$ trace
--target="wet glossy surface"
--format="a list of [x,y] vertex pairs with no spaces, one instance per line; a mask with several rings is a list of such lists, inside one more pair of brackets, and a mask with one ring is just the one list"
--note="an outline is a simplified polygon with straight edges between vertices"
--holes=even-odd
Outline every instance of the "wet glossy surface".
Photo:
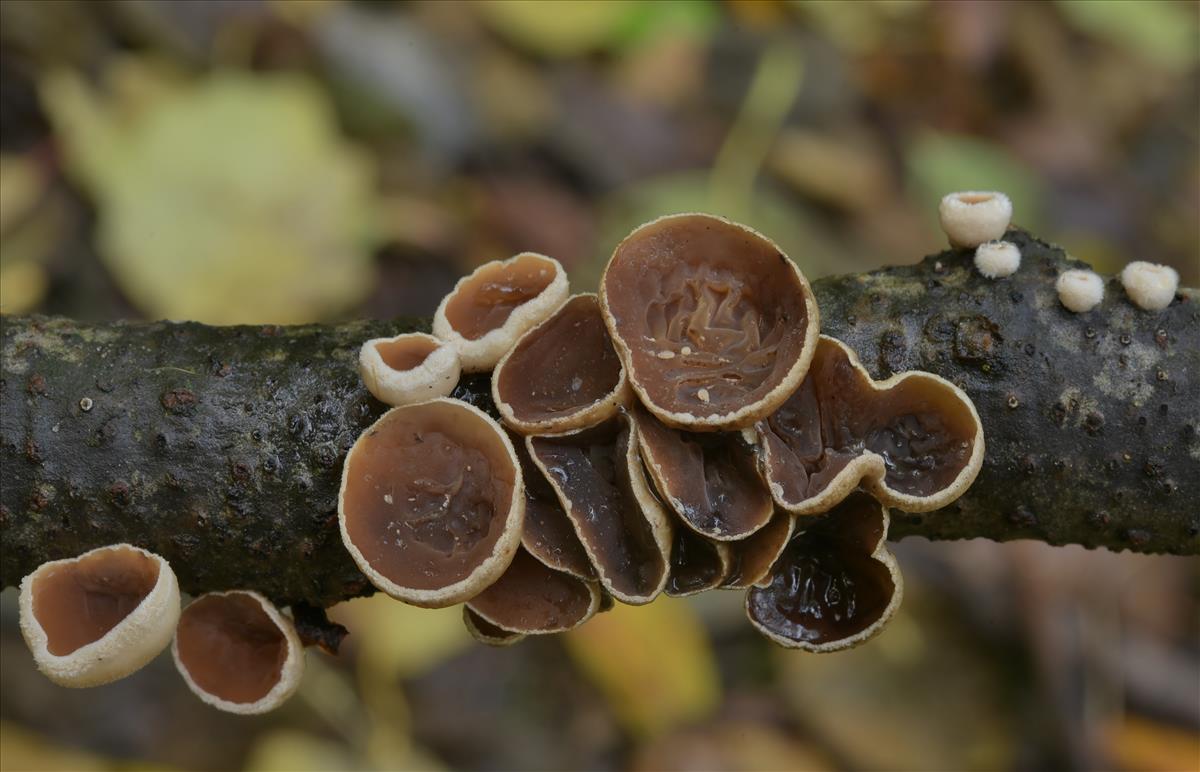
[[595,571],[578,536],[552,487],[530,458],[523,438],[510,434],[523,471],[526,508],[522,537],[522,546],[539,560],[552,568],[584,577],[595,578]]
[[517,552],[511,564],[501,577],[469,602],[469,608],[506,630],[526,633],[556,631],[573,627],[585,620],[590,609],[592,597],[588,587],[583,581],[568,574],[550,569],[522,549]]
[[742,439],[740,433],[692,433],[673,429],[662,424],[645,410],[638,408],[635,413],[639,427],[639,440],[644,459],[660,495],[680,517],[698,531],[713,538],[740,538],[761,527],[770,519],[774,506],[767,488],[759,476],[753,451]]
[[725,569],[716,545],[702,536],[685,527],[677,527],[674,532],[670,563],[670,573],[666,589],[667,595],[686,595],[717,587],[725,577]]
[[766,576],[785,546],[793,531],[793,518],[782,510],[775,514],[767,525],[747,538],[736,542],[728,542],[731,563],[728,575],[721,586],[730,587],[745,587],[758,582]]
[[385,365],[398,371],[410,370],[421,365],[438,346],[436,341],[423,335],[402,336],[396,340],[383,341],[374,345]]
[[[595,428],[560,437],[530,437],[531,452],[545,469],[563,497],[570,502],[568,512],[593,562],[602,570],[617,591],[633,596],[643,596],[656,588],[667,569],[667,563],[654,540],[652,530],[631,488],[629,462],[631,425],[628,417],[623,414]],[[641,475],[639,458],[633,470]]]
[[583,295],[571,299],[534,332],[523,337],[504,365],[495,373],[500,400],[511,406],[517,420],[532,422],[562,417],[583,409],[607,397],[618,385],[621,365],[607,332],[595,296]]
[[177,646],[180,659],[193,681],[205,691],[227,701],[237,703],[252,703],[261,699],[278,683],[288,652],[286,638],[255,597],[236,593],[222,596],[205,596],[188,605],[182,612],[177,633]]
[[618,248],[607,270],[603,289],[617,332],[631,349],[631,376],[646,391],[652,403],[666,410],[704,416],[728,413],[762,398],[777,385],[799,357],[805,342],[808,314],[800,283],[788,261],[768,241],[733,225],[708,217],[690,216],[668,219],[643,227]]
[[33,614],[47,636],[47,649],[52,655],[65,656],[101,638],[123,620],[153,589],[158,579],[159,567],[154,560],[135,550],[116,548],[94,553],[71,563],[48,569],[38,576],[33,587]]
[[751,589],[748,598],[748,609],[751,617],[780,636],[799,642],[826,644],[845,639],[862,632],[880,619],[896,589],[886,566],[869,557],[883,535],[882,507],[873,498],[856,491],[826,515],[792,538],[775,567],[769,587]]
[[343,508],[349,537],[373,568],[399,586],[420,589],[437,589],[464,579],[490,555],[505,526],[515,491],[515,470],[496,427],[461,405],[446,401],[398,408],[388,413],[359,439],[349,456]]
[[447,319],[455,330],[467,340],[479,339],[492,330],[502,327],[516,308],[541,293],[555,277],[555,266],[548,259],[533,255],[524,255],[507,264],[493,263],[481,267],[457,289],[445,309]]

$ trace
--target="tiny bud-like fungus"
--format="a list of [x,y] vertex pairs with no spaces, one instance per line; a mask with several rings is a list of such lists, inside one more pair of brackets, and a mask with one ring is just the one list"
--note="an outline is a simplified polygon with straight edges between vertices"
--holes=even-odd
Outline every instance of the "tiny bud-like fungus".
[[808,282],[795,264],[769,239],[749,228],[709,214],[682,214],[663,217],[637,228],[617,246],[603,274],[599,296],[605,320],[634,392],[649,411],[667,426],[695,431],[733,430],[747,427],[774,411],[801,382],[811,359],[819,327],[818,308]]
[[1020,250],[1015,244],[1005,241],[990,241],[979,245],[976,249],[974,263],[981,275],[991,279],[1001,278],[1009,276],[1016,272],[1020,266],[1021,256]]
[[120,544],[91,550],[75,558],[46,562],[20,582],[20,629],[38,667],[52,682],[69,687],[86,687],[102,685],[125,677],[144,666],[168,646],[180,613],[180,595],[176,577],[168,563],[158,555],[128,544]]
[[1173,300],[1178,289],[1179,279],[1177,271],[1168,266],[1141,261],[1128,263],[1119,276],[1127,294],[1135,305],[1145,310],[1162,310],[1168,307]]
[[1060,301],[1065,308],[1076,313],[1086,313],[1102,302],[1104,295],[1104,282],[1101,277],[1091,270],[1072,269],[1064,272],[1059,276],[1056,282],[1056,288]]
[[232,591],[205,594],[188,604],[181,615],[172,648],[175,665],[190,689],[205,703],[224,711],[239,714],[258,714],[272,710],[287,700],[299,686],[305,667],[304,648],[292,622],[264,597],[253,591]]
[[984,243],[1001,239],[1009,226],[1012,216],[1012,203],[1005,193],[993,191],[965,191],[948,194],[942,199],[939,208],[940,223],[953,248],[974,248]]
[[422,333],[409,333],[390,338],[376,338],[364,343],[360,351],[360,372],[366,387],[377,399],[391,406],[405,405],[450,395],[459,380],[461,367],[457,349],[433,336]]
[[427,402],[394,408],[383,415],[358,438],[346,457],[338,501],[339,521],[344,544],[359,567],[377,588],[397,599],[419,606],[442,607],[467,601],[497,579],[509,565],[520,542],[525,508],[525,496],[520,464],[510,440],[501,427],[478,408],[456,400],[441,398]]
[[487,263],[459,281],[436,309],[432,326],[433,334],[455,347],[459,353],[463,371],[471,373],[490,371],[525,332],[549,316],[567,298],[569,291],[567,275],[558,260],[527,251],[506,260]]

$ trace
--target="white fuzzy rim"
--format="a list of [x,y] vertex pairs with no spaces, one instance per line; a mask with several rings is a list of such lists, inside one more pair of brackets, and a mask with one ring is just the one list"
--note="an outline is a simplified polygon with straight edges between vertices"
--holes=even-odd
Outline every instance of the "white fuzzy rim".
[[[132,545],[123,543],[90,550],[74,558],[46,562],[21,580],[19,594],[19,618],[21,631],[39,670],[57,685],[76,688],[98,686],[118,680],[142,668],[167,647],[173,635],[180,612],[180,593],[176,577],[167,561],[156,554]],[[159,572],[156,581],[146,597],[115,626],[98,639],[62,656],[50,654],[48,636],[33,611],[33,584],[48,570],[75,563],[81,559],[105,550],[132,550],[155,561]]]
[[617,383],[612,391],[595,401],[568,413],[545,419],[533,421],[519,418],[511,403],[502,398],[499,387],[501,373],[513,355],[527,338],[532,338],[548,325],[569,302],[580,297],[596,297],[595,293],[579,293],[566,298],[554,311],[522,335],[497,363],[491,381],[491,392],[493,400],[505,424],[522,435],[562,433],[595,426],[614,416],[620,408],[628,405],[632,399],[632,392],[629,386],[626,369],[622,363]]
[[[475,617],[483,618],[464,604],[463,609],[463,619],[464,625],[469,633],[477,642],[496,647],[505,647],[513,645],[528,637],[524,634],[505,630],[497,625],[492,625],[505,633],[502,637],[489,634],[480,628]],[[492,624],[485,619],[482,621]]]
[[862,631],[850,636],[821,644],[795,640],[778,634],[758,622],[751,612],[751,591],[746,594],[745,606],[747,618],[758,631],[771,640],[784,647],[803,650],[815,653],[829,653],[853,648],[876,636],[890,620],[902,603],[904,587],[903,578],[896,560],[886,546],[887,537],[890,526],[890,517],[886,507],[880,506],[882,510],[883,527],[881,536],[870,556],[874,560],[886,566],[894,587],[890,601],[881,613],[878,619]]
[[1141,261],[1135,261],[1128,264],[1121,272],[1120,279],[1127,294],[1135,305],[1145,310],[1158,311],[1167,308],[1174,299],[1178,289],[1179,279],[1177,271],[1168,266]]
[[939,215],[942,228],[948,237],[951,246],[958,248],[973,248],[987,242],[1000,240],[1010,225],[1013,210],[1011,200],[1004,193],[997,191],[962,191],[949,194],[942,198],[939,207]]
[[[554,634],[564,632],[578,627],[588,621],[597,613],[600,603],[599,584],[595,581],[585,581],[570,573],[560,571],[563,575],[567,576],[585,586],[589,594],[589,604],[587,609],[581,617],[568,624],[561,624],[553,627],[520,629],[502,624],[494,618],[475,606],[471,602],[467,602],[464,607],[472,614],[498,629],[521,636]],[[468,624],[469,630],[475,625]]]
[[285,616],[267,599],[257,592],[245,590],[207,593],[194,599],[193,603],[205,597],[243,595],[254,599],[284,636],[289,651],[281,668],[279,679],[266,695],[252,703],[241,703],[225,700],[205,690],[194,681],[179,655],[177,635],[171,644],[172,654],[176,667],[191,691],[205,703],[222,711],[244,715],[259,714],[271,711],[290,698],[299,686],[305,670],[305,657],[304,648],[291,619]]
[[[670,556],[672,545],[672,527],[668,514],[649,489],[639,452],[638,427],[635,419],[629,414],[630,435],[625,460],[633,492],[641,513],[650,526],[652,537],[663,560],[663,571],[652,590],[644,595],[630,595],[614,588],[612,578],[603,562],[599,559],[595,548],[586,537],[578,523],[579,518],[571,501],[562,489],[557,479],[550,474],[535,452],[532,443],[535,437],[525,437],[530,457],[554,490],[596,572],[601,585],[611,596],[629,605],[643,605],[649,603],[664,590],[670,574]],[[586,429],[546,436],[553,437],[562,437],[574,435]]]
[[1004,278],[1012,275],[1019,269],[1021,261],[1021,253],[1019,248],[1016,244],[1006,241],[991,241],[980,244],[976,249],[974,263],[980,274],[987,278],[993,279]]
[[[533,252],[523,252],[506,260],[487,263],[459,280],[452,291],[442,299],[433,317],[432,330],[434,335],[453,346],[459,354],[463,371],[468,373],[487,372],[514,346],[520,336],[550,315],[569,295],[569,284],[567,275],[561,264],[553,258]],[[503,324],[476,339],[469,339],[461,335],[453,326],[447,317],[446,308],[463,286],[482,270],[497,265],[507,265],[528,257],[549,261],[555,274],[550,282],[540,293],[514,309]]]
[[704,416],[667,410],[653,403],[644,387],[638,383],[631,365],[632,355],[631,347],[617,332],[615,320],[607,303],[606,281],[612,258],[607,264],[600,280],[599,300],[606,325],[633,389],[641,403],[662,422],[674,428],[695,431],[730,431],[749,427],[777,410],[795,390],[806,375],[815,351],[820,325],[819,308],[808,281],[798,267],[773,241],[752,228],[716,215],[694,212],[687,212],[663,216],[639,226],[622,240],[613,252],[614,257],[624,244],[644,229],[668,220],[693,217],[709,218],[739,229],[765,242],[783,256],[797,279],[804,298],[807,318],[804,343],[799,355],[779,383],[760,399],[727,413]]
[[[490,416],[470,404],[455,399],[440,398],[421,403],[393,408],[385,413],[363,432],[347,454],[344,464],[338,497],[338,520],[343,543],[359,568],[377,589],[398,600],[417,606],[429,608],[441,608],[464,602],[494,582],[508,567],[520,544],[525,508],[524,483],[519,459],[506,433]],[[482,421],[496,434],[506,452],[513,471],[512,500],[504,517],[504,525],[491,553],[464,578],[444,587],[433,589],[412,588],[398,585],[374,568],[351,539],[347,528],[344,502],[347,483],[347,471],[354,453],[360,446],[361,439],[389,416],[397,411],[413,410],[434,403],[442,403],[466,410],[469,415]]]
[[[886,467],[883,457],[873,451],[865,450],[840,470],[821,492],[798,503],[784,502],[779,485],[768,483],[777,506],[795,515],[810,515],[828,512],[862,483],[883,504],[914,513],[932,511],[953,502],[967,490],[977,477],[983,462],[985,447],[982,423],[971,399],[953,383],[935,374],[919,371],[897,373],[882,381],[875,381],[861,364],[855,352],[839,340],[822,334],[821,339],[836,344],[846,356],[852,366],[874,392],[885,392],[902,382],[909,380],[925,381],[950,392],[968,409],[975,427],[971,455],[965,465],[947,486],[927,496],[917,496],[900,492],[889,487],[886,482]],[[759,471],[767,481],[767,465],[764,458]],[[766,443],[761,443],[764,455],[770,452]]]
[[[377,338],[366,341],[360,349],[359,368],[365,387],[380,401],[391,406],[400,406],[428,400],[432,398],[448,396],[456,386],[460,376],[461,365],[457,350],[452,346],[433,336],[425,333],[407,333],[390,338]],[[376,345],[417,339],[434,343],[435,347],[421,364],[409,369],[399,370],[386,364]]]
[[1086,313],[1103,301],[1105,292],[1104,281],[1098,274],[1090,270],[1072,269],[1064,272],[1059,276],[1056,282],[1056,290],[1061,303],[1065,308],[1076,313]]

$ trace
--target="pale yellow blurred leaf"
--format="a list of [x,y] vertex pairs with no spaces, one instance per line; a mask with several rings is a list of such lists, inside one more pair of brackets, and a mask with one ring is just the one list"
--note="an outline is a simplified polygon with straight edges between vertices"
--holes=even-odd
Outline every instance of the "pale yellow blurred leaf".
[[85,772],[112,769],[114,765],[110,760],[80,751],[59,747],[54,742],[7,721],[0,721],[0,770],[18,772],[50,772],[60,770],[64,772]]
[[0,233],[4,232],[14,225],[31,210],[45,189],[44,179],[35,162],[26,157],[10,155],[0,155]]
[[543,55],[557,57],[576,56],[612,43],[623,25],[628,24],[632,14],[638,13],[641,3],[634,0],[484,0],[473,5],[488,24],[518,45]]
[[286,729],[279,729],[261,735],[249,752],[245,766],[246,772],[322,772],[326,770],[349,770],[364,769],[343,746],[330,740],[302,732]]
[[690,605],[685,599],[661,598],[650,605],[637,607],[618,604],[612,611],[598,615],[581,627],[565,635],[567,650],[583,671],[607,696],[619,718],[635,733],[642,736],[653,736],[677,726],[707,716],[720,701],[720,684],[713,652],[707,634]]
[[33,310],[44,296],[48,286],[48,278],[44,269],[37,262],[22,261],[11,263],[0,263],[0,314],[18,315]]
[[1142,772],[1171,772],[1200,769],[1200,734],[1181,728],[1165,725],[1151,720],[1129,715],[1122,721],[1104,728],[1102,743],[1119,769]]
[[632,766],[633,772],[689,772],[693,770],[721,770],[725,772],[820,772],[837,768],[814,744],[803,742],[773,726],[745,721],[718,721],[667,735],[642,747],[636,753]]
[[417,608],[378,593],[368,598],[358,598],[338,605],[331,609],[331,617],[351,631],[346,643],[356,652],[361,680],[391,684],[399,679],[418,675],[451,657],[473,643],[462,622],[461,608],[431,609]]

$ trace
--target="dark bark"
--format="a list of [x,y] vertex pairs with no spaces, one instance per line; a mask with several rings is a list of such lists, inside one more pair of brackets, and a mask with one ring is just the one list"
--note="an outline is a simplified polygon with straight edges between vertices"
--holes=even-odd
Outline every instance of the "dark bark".
[[[2,333],[0,584],[9,587],[43,561],[126,540],[156,551],[172,563],[186,592],[252,587],[281,603],[305,602],[319,608],[371,590],[340,544],[335,503],[343,456],[361,431],[384,409],[361,386],[355,364],[361,341],[414,328],[410,323],[380,321],[286,327],[213,327],[192,323],[87,324],[52,318],[5,318]],[[1059,305],[1053,286],[1056,275],[1072,263],[1062,252],[1015,230],[1010,235],[1024,250],[1023,268],[1012,278],[990,282],[973,271],[967,252],[948,251],[915,265],[815,282],[824,331],[849,343],[876,378],[905,369],[926,369],[955,381],[973,398],[984,423],[988,450],[979,480],[959,502],[937,513],[893,516],[893,537],[1029,539],[1149,552],[1200,554],[1200,293],[1186,289],[1165,312],[1135,309],[1114,280],[1102,306],[1087,314],[1071,314]]]

